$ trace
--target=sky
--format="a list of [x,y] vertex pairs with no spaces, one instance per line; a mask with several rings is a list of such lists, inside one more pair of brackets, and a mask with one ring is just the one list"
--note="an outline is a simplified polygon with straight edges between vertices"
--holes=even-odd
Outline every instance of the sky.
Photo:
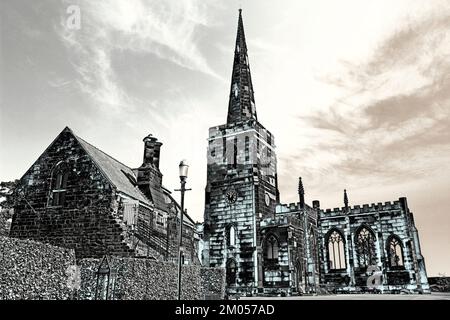
[[[363,1],[359,0],[274,1],[134,0],[121,1],[1,0],[0,8],[0,181],[19,179],[65,126],[69,126],[76,134],[130,167],[138,167],[142,162],[144,137],[150,133],[163,142],[160,167],[164,175],[163,184],[169,189],[179,188],[178,163],[186,158],[190,165],[186,206],[194,220],[202,221],[206,175],[206,154],[208,127],[225,124],[239,6],[242,10],[259,122],[273,133],[277,147],[279,184],[282,203],[298,202],[296,193],[298,177],[302,176],[308,204],[318,198],[322,208],[343,207],[343,189],[347,189],[350,205],[393,201],[405,195],[414,214],[429,275],[450,274],[450,1],[396,0]],[[66,11],[73,4],[80,8],[80,29],[70,28],[71,12]]]

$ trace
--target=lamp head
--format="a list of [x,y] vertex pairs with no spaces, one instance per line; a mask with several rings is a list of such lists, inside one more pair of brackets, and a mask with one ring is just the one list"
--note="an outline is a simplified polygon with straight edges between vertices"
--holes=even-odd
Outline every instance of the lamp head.
[[179,165],[179,172],[180,180],[186,180],[186,179],[188,175],[188,171],[189,165],[188,165],[186,160],[182,160]]

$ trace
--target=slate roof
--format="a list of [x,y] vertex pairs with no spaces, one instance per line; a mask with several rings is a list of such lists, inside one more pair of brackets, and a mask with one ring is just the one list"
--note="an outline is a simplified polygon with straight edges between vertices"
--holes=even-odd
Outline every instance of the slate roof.
[[144,203],[151,206],[151,202],[142,193],[136,185],[135,187],[128,177],[135,178],[135,175],[132,169],[118,161],[76,135],[72,131],[72,133],[83,148],[115,187],[116,187],[118,191],[128,195],[129,196]]
[[149,188],[150,186],[150,191],[152,199],[151,199],[155,205],[155,207],[163,211],[168,212],[169,210],[169,205],[172,201],[166,197],[163,190],[161,184],[160,186],[156,180],[157,179],[150,179]]
[[[166,194],[175,204],[178,210],[177,211],[177,217],[180,218],[181,207],[178,203],[173,197],[170,193],[166,193]],[[195,223],[193,219],[188,215],[185,213],[183,218],[185,223],[195,225]]]
[[[119,192],[121,192],[147,205],[152,206],[153,204],[159,209],[166,212],[169,212],[169,203],[173,202],[178,209],[177,212],[181,211],[180,204],[171,196],[169,191],[167,191],[162,187],[156,184],[154,180],[150,180],[150,191],[153,199],[148,199],[132,181],[136,179],[136,173],[137,169],[134,170],[120,162],[78,136],[68,127],[64,130],[69,130],[88,154]],[[184,217],[185,223],[195,223],[189,215],[185,214]]]

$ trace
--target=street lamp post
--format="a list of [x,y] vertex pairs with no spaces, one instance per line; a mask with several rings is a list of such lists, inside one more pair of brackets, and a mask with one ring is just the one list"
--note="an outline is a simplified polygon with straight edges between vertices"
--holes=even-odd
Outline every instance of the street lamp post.
[[189,167],[186,160],[182,160],[179,165],[179,172],[181,188],[174,191],[181,191],[181,202],[180,225],[178,253],[178,300],[181,300],[181,288],[182,256],[182,249],[183,229],[184,207],[184,195],[185,191],[188,191],[192,189],[186,189],[185,186],[188,173],[188,169]]

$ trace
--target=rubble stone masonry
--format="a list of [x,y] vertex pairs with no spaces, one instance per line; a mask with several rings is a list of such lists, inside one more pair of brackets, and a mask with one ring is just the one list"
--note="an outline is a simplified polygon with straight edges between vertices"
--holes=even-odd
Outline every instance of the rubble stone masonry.
[[[28,240],[22,240],[0,236],[0,299],[8,300],[12,299],[55,300],[79,299],[84,300],[104,299],[113,300],[142,300],[177,299],[177,264],[143,258],[130,258],[110,256],[105,260],[101,259],[89,258],[76,260],[74,250]],[[190,300],[205,299],[223,299],[225,292],[225,272],[223,268],[207,268],[196,265],[189,266],[185,264],[182,271],[182,298]]]

